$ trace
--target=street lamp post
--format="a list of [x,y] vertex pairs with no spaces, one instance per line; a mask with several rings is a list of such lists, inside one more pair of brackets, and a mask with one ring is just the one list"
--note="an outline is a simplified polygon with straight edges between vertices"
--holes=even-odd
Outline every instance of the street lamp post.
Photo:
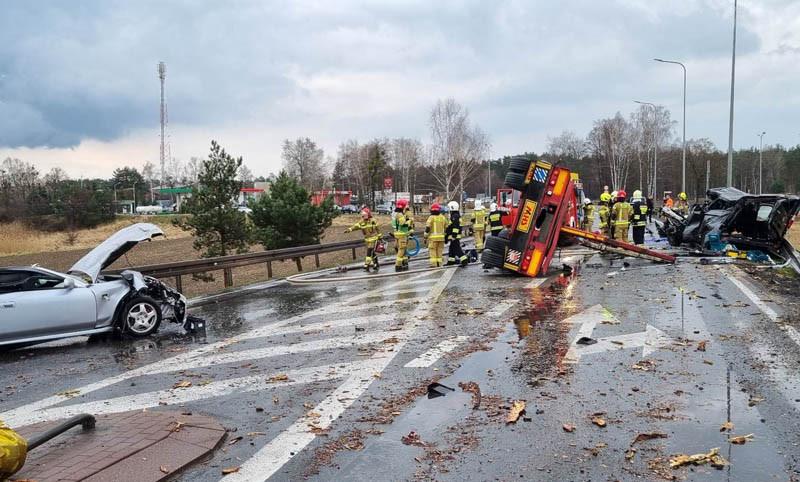
[[736,42],[737,0],[734,0],[734,20],[733,31],[732,54],[731,86],[730,91],[730,102],[729,125],[729,140],[727,166],[727,187],[733,187],[733,135],[734,113],[734,96],[735,74]]
[[638,104],[646,105],[652,107],[654,115],[654,129],[653,133],[654,141],[654,156],[653,179],[653,189],[651,194],[653,197],[654,202],[658,199],[657,180],[657,153],[658,151],[656,125],[656,116],[657,112],[656,105],[652,103],[635,100],[634,102]]
[[759,154],[759,185],[758,194],[761,195],[762,193],[762,189],[763,167],[762,159],[763,145],[763,136],[767,133],[764,131],[758,135],[760,139]]
[[682,163],[682,177],[681,192],[686,192],[686,138],[685,134],[686,130],[686,68],[684,64],[678,61],[666,60],[655,58],[654,60],[658,62],[676,64],[681,66],[683,70],[683,116]]

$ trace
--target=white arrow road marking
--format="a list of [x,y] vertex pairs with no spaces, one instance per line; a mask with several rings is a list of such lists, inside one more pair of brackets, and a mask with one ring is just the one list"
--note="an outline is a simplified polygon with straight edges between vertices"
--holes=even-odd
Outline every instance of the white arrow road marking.
[[412,360],[405,365],[406,368],[422,368],[429,367],[435,363],[443,355],[452,351],[460,344],[467,340],[468,336],[457,336],[443,341],[418,357]]
[[[456,269],[447,269],[432,288],[425,303],[419,305],[408,317],[415,321],[406,325],[403,331],[397,332],[398,342],[390,352],[379,352],[369,359],[368,367],[353,374],[337,389],[316,406],[312,411],[322,414],[320,427],[326,428],[337,418],[357,399],[364,393],[374,380],[374,373],[381,373],[401,350],[413,334],[420,323],[419,317],[428,311],[434,305],[454,274]],[[290,427],[257,452],[241,466],[238,472],[223,477],[224,482],[261,482],[269,478],[296,454],[306,447],[317,436],[309,431],[306,417],[301,417]]]
[[597,340],[597,343],[590,345],[578,345],[576,352],[578,360],[581,356],[610,351],[641,347],[643,350],[643,357],[647,357],[652,353],[659,349],[670,345],[674,341],[662,331],[650,325],[647,325],[646,331],[601,338]]
[[194,401],[238,393],[266,390],[300,384],[343,378],[353,374],[362,374],[365,370],[373,368],[374,362],[366,360],[344,365],[340,363],[294,370],[285,372],[290,380],[279,382],[269,382],[270,375],[263,374],[223,380],[182,389],[168,389],[125,396],[33,411],[22,408],[3,414],[3,421],[12,426],[21,426],[46,421],[67,418],[81,413],[102,414],[144,409],[159,406],[160,402],[166,402],[171,405],[177,405]]
[[564,363],[577,363],[580,358],[578,340],[583,337],[590,337],[598,323],[605,321],[612,324],[620,324],[619,320],[605,308],[598,304],[579,313],[569,317],[562,321],[562,323],[580,325],[568,351],[564,359]]
[[516,304],[520,300],[514,299],[499,301],[496,306],[487,312],[486,313],[487,316],[498,317],[505,313],[509,309]]
[[793,327],[789,325],[778,323],[778,314],[768,305],[762,300],[740,280],[736,277],[729,273],[726,273],[726,277],[746,296],[773,322],[782,330],[786,332],[787,336],[798,345],[800,345],[800,333]]

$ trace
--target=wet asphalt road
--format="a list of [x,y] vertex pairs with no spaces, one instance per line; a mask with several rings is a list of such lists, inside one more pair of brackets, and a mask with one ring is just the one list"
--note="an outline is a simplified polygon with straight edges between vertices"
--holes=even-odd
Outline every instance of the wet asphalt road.
[[[645,480],[793,480],[800,477],[800,382],[800,346],[780,324],[783,304],[736,267],[702,266],[687,261],[671,267],[630,259],[628,267],[580,248],[564,251],[562,261],[576,267],[571,275],[555,273],[544,281],[485,272],[477,265],[390,278],[298,287],[284,284],[192,310],[209,322],[205,336],[186,336],[171,326],[147,340],[113,340],[30,348],[0,355],[0,416],[15,426],[87,410],[97,413],[137,409],[177,409],[215,416],[231,433],[218,453],[184,473],[179,480],[217,481],[223,467],[240,467],[240,472],[224,480],[299,480]],[[708,465],[669,469],[671,455],[704,453],[715,447],[731,464],[718,471]],[[505,419],[514,400],[526,401],[526,413],[513,425]],[[426,396],[426,386],[433,380],[455,389],[433,399]],[[481,401],[458,386],[471,382],[480,387]],[[753,433],[753,439],[742,445],[730,444],[728,437]],[[658,434],[656,439],[632,442],[641,433]],[[582,335],[598,342],[588,346],[574,343]],[[594,416],[608,423],[603,429],[591,422]],[[719,431],[727,420],[733,423],[732,432]],[[172,388],[179,381],[193,382],[189,388]],[[763,299],[761,308],[748,294]],[[402,440],[413,431],[417,438]]]

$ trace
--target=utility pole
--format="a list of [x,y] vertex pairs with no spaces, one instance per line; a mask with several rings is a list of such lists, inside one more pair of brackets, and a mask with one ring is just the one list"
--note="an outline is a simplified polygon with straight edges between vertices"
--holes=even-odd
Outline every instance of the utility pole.
[[166,110],[165,99],[165,87],[166,67],[164,61],[158,63],[158,74],[160,81],[160,154],[161,182],[162,188],[165,175],[165,162],[166,158],[165,145]]
[[706,159],[706,191],[707,193],[710,188],[710,159]]
[[733,33],[732,56],[731,84],[730,93],[729,135],[727,167],[727,187],[733,187],[733,136],[734,114],[734,97],[735,75],[736,41],[737,6],[737,0],[734,0],[734,18]]
[[763,136],[767,133],[764,131],[758,135],[760,139],[759,154],[759,180],[758,193],[760,196],[763,192],[762,191],[763,165],[762,161],[763,143]]

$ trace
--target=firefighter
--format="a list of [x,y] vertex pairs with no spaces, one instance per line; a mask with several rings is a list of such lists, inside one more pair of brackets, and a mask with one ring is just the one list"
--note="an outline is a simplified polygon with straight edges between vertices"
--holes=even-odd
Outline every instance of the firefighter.
[[633,194],[631,202],[632,212],[632,235],[634,244],[639,245],[644,245],[644,236],[647,223],[647,215],[649,211],[647,204],[647,202],[643,196],[641,190],[636,190]]
[[443,250],[446,231],[449,223],[447,219],[441,212],[441,207],[437,202],[430,206],[430,215],[427,220],[424,235],[424,239],[427,245],[429,252],[429,261],[431,267],[438,267],[442,266],[443,260]]
[[503,229],[502,219],[503,213],[499,209],[497,203],[490,203],[489,221],[491,234],[493,236],[498,236]]
[[448,258],[447,265],[460,264],[462,267],[468,265],[468,258],[464,253],[461,246],[462,232],[459,205],[457,201],[451,201],[448,205],[450,220],[446,233],[446,241],[449,241]]
[[344,233],[348,233],[357,230],[361,230],[363,235],[366,249],[366,254],[364,268],[367,272],[373,267],[377,272],[379,269],[379,264],[377,255],[375,252],[376,245],[381,236],[377,222],[372,217],[371,211],[368,207],[364,207],[361,211],[361,215],[362,219],[357,223],[347,229]]
[[687,196],[685,192],[681,192],[679,195],[678,200],[675,204],[675,211],[685,216],[689,215],[688,214],[688,203]]
[[395,209],[395,215],[392,222],[393,230],[393,235],[395,239],[396,258],[395,271],[403,271],[408,270],[408,258],[407,253],[408,239],[413,230],[414,225],[413,216],[409,211],[408,200],[401,199],[397,201]]
[[594,223],[594,210],[595,208],[590,198],[585,198],[583,202],[583,210],[582,229],[585,231],[591,231]]
[[598,213],[600,220],[600,225],[599,225],[601,234],[607,237],[611,237],[610,226],[610,209],[609,204],[611,197],[609,193],[603,192],[600,196],[600,205],[598,209]]
[[617,192],[617,201],[615,202],[611,211],[611,215],[614,231],[614,239],[627,242],[628,240],[628,231],[632,214],[632,208],[626,199],[626,193],[623,189]]
[[473,234],[475,241],[476,250],[479,254],[483,251],[484,245],[484,238],[486,230],[486,225],[488,217],[481,200],[476,200],[474,204],[473,219],[472,227],[473,229]]

